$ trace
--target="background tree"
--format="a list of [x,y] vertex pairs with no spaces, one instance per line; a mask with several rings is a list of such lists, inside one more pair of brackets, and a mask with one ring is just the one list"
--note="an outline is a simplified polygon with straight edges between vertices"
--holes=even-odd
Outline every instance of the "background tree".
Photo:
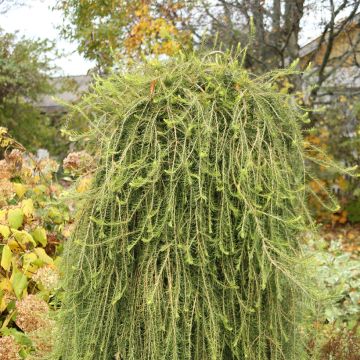
[[[320,8],[326,13],[325,20],[319,21],[318,26],[322,33],[317,44],[318,48],[324,47],[322,62],[313,72],[312,84],[316,84],[310,96],[313,102],[321,87],[334,70],[329,71],[327,67],[331,58],[334,41],[354,19],[360,4],[359,0],[274,0],[270,1],[258,0],[173,0],[169,1],[159,0],[112,1],[102,2],[91,0],[80,1],[76,0],[58,0],[57,8],[63,10],[66,21],[62,29],[63,35],[72,40],[79,41],[79,50],[87,58],[97,61],[99,67],[110,66],[117,60],[126,57],[137,57],[144,54],[175,54],[179,48],[195,46],[206,39],[206,44],[210,47],[215,47],[215,38],[226,48],[236,47],[239,43],[243,45],[250,44],[246,62],[246,66],[257,72],[262,72],[276,68],[283,68],[300,56],[300,36],[306,14]],[[353,41],[352,49],[338,59],[336,67],[340,67],[353,54],[360,39]],[[303,69],[314,59],[310,56],[303,65]],[[254,34],[248,30],[254,26]],[[298,89],[302,83],[297,82]]]
[[82,1],[74,0],[59,0],[56,7],[64,12],[66,20],[62,29],[62,33],[65,37],[75,41],[79,41],[79,51],[87,58],[96,61],[101,71],[106,71],[107,67],[113,65],[114,61],[124,58],[137,58],[145,54],[162,54],[171,55],[175,53],[182,47],[189,47],[191,43],[191,33],[184,26],[187,21],[185,3],[177,1],[128,0],[120,1],[105,1],[86,0]]
[[[360,36],[356,36],[351,45],[337,58],[335,63],[332,54],[335,41],[338,37],[343,35],[355,19],[360,4],[358,0],[353,1],[345,0],[341,1],[331,0],[314,1],[310,0],[275,0],[271,1],[255,0],[218,0],[214,1],[202,0],[196,10],[199,15],[197,24],[210,24],[209,37],[210,45],[217,32],[223,45],[228,48],[235,47],[238,43],[245,44],[250,43],[246,65],[256,72],[261,72],[277,68],[283,68],[302,55],[300,51],[301,29],[309,24],[305,23],[307,14],[312,12],[317,13],[321,10],[324,16],[320,21],[316,18],[311,21],[316,23],[321,34],[314,46],[314,51],[301,64],[303,70],[315,60],[315,56],[321,51],[321,59],[314,68],[312,72],[311,85],[315,85],[311,93],[311,101],[314,102],[321,88],[329,77],[348,60],[353,57],[360,40]],[[249,31],[251,23],[253,21],[254,32],[253,36]],[[301,82],[295,84],[300,88]]]
[[[275,68],[285,67],[290,59],[296,59],[299,54],[299,44],[300,22],[304,14],[304,0],[274,0],[272,3],[268,1],[254,0],[249,1],[219,0],[215,1],[201,0],[199,4],[203,9],[200,15],[200,22],[210,24],[210,45],[217,32],[220,40],[226,47],[236,47],[238,43],[245,44],[251,42],[253,45],[248,53],[247,66],[263,71]],[[250,34],[251,21],[254,28],[254,33]]]
[[16,34],[7,33],[0,31],[0,121],[1,125],[7,127],[12,135],[25,146],[31,150],[34,150],[40,147],[44,147],[55,152],[57,147],[56,140],[58,130],[52,127],[51,119],[41,113],[40,109],[34,105],[41,95],[53,93],[53,89],[50,79],[52,68],[50,61],[49,53],[53,48],[53,44],[46,40],[30,40],[23,38],[17,38]]

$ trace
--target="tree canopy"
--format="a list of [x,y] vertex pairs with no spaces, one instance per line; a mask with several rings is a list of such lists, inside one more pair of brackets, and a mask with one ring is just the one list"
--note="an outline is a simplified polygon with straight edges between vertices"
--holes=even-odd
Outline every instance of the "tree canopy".
[[40,147],[45,147],[51,150],[56,150],[55,134],[58,130],[51,126],[51,119],[41,113],[40,109],[35,106],[35,102],[43,95],[53,93],[53,88],[50,77],[52,69],[50,56],[50,52],[53,48],[53,44],[46,40],[30,40],[23,37],[19,39],[15,33],[6,33],[0,29],[0,121],[1,125],[7,127],[12,135],[25,146],[31,150],[34,150]]
[[[316,87],[312,92],[312,98],[316,98],[319,89],[331,74],[326,68],[334,45],[334,41],[353,20],[359,8],[360,4],[358,0],[275,0],[271,1],[255,0],[124,0],[120,1],[70,0],[57,0],[57,8],[63,11],[65,19],[62,34],[71,40],[79,42],[79,50],[85,57],[96,61],[100,69],[104,70],[121,59],[138,58],[144,55],[174,55],[181,49],[193,48],[200,44],[213,48],[221,44],[224,49],[236,48],[240,43],[243,47],[249,44],[245,66],[253,71],[260,73],[276,68],[283,68],[299,57],[301,29],[306,25],[305,20],[308,13],[320,11],[324,15],[315,20],[321,33],[318,48],[325,45],[323,63],[314,71]],[[348,57],[353,55],[351,49],[338,63],[337,67],[341,66]],[[309,57],[303,66],[304,68],[312,62],[313,58]],[[353,46],[360,43],[360,37]]]
[[114,61],[124,58],[138,58],[145,54],[171,55],[179,51],[180,47],[191,47],[191,32],[184,26],[187,20],[185,14],[185,4],[179,1],[125,0],[121,1],[71,0],[58,0],[56,8],[62,10],[67,20],[62,28],[63,34],[69,39],[79,41],[79,50],[85,57],[96,61],[103,71],[109,66],[113,65]]

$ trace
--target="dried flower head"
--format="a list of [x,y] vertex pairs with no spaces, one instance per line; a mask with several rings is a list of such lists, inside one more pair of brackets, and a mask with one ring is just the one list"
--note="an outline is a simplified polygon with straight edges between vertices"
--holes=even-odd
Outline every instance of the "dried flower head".
[[54,344],[55,332],[55,325],[56,325],[54,321],[48,320],[46,328],[40,329],[26,334],[32,342],[35,349],[35,352],[32,357],[28,358],[34,360],[47,359],[49,354],[52,352]]
[[82,151],[78,152],[73,152],[71,153],[64,159],[63,164],[64,169],[72,173],[81,174],[90,171],[93,165],[93,160],[92,156],[87,153],[86,151]]
[[23,299],[16,302],[16,306],[17,314],[15,322],[17,326],[25,332],[32,332],[37,330],[43,328],[47,327],[48,323],[47,315],[49,311],[48,305],[45,301],[34,295],[28,295]]
[[12,170],[8,163],[7,164],[6,160],[0,160],[0,180],[3,179],[7,179],[11,178]]
[[[6,179],[1,179],[1,174],[0,175],[0,202],[4,202],[4,205],[6,200],[11,198],[15,195],[13,183]],[[0,168],[0,173],[1,173],[1,169]]]
[[46,288],[49,290],[55,289],[58,286],[59,282],[59,274],[56,270],[49,266],[45,266],[37,270],[35,274],[31,277],[35,282],[40,283]]
[[23,162],[23,153],[19,149],[15,149],[10,152],[11,153],[6,155],[6,160],[9,165],[15,170],[19,171],[21,169]]
[[20,348],[13,337],[14,336],[3,336],[5,337],[0,337],[0,359],[3,360],[20,360],[19,352]]

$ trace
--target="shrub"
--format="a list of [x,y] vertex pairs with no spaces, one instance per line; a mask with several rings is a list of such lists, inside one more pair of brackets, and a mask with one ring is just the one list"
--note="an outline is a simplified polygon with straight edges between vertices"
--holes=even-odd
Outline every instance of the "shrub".
[[[360,130],[359,126],[360,112],[359,98],[355,96],[348,97],[342,96],[337,97],[333,96],[331,103],[326,106],[322,112],[315,113],[316,127],[311,130],[309,136],[307,137],[308,141],[315,144],[338,162],[347,165],[359,164],[360,144]],[[351,223],[356,223],[360,222],[359,204],[359,178],[347,176],[338,171],[328,171],[322,166],[313,167],[313,171],[320,180],[322,185],[324,185],[331,190],[338,200],[340,207],[335,213],[330,209],[326,209],[315,197],[311,198],[310,205],[318,219],[323,222],[330,222],[333,224],[343,224],[348,221]],[[321,185],[319,187],[319,182],[310,182],[320,200],[325,196]]]
[[[314,324],[312,347],[313,355],[318,351],[320,360],[327,360],[336,359],[343,360],[357,359],[360,348],[359,325],[358,315],[360,311],[360,288],[359,251],[353,238],[359,232],[353,229],[349,233],[349,239],[344,238],[340,232],[328,231],[324,231],[323,233],[324,239],[317,239],[308,241],[306,249],[316,262],[316,272],[314,272],[315,281],[317,282],[319,287],[324,287],[326,291],[328,300],[319,307],[317,314],[317,318]],[[329,242],[324,240],[329,238]],[[350,241],[350,245],[346,243]]]
[[49,159],[37,160],[30,155],[23,153],[23,148],[17,143],[8,137],[5,129],[0,127],[0,144],[7,148],[14,145],[21,149],[6,150],[4,159],[0,161],[0,315],[0,358],[12,360],[32,357],[40,360],[44,354],[51,351],[53,339],[50,332],[55,323],[51,319],[50,312],[56,305],[54,298],[58,291],[60,274],[58,268],[61,258],[62,243],[66,236],[66,230],[70,220],[68,208],[58,202],[63,187],[53,181],[54,174],[58,168],[58,164]]
[[158,360],[173,359],[205,360],[210,359],[277,359],[307,359],[305,348],[306,335],[302,326],[311,289],[298,240],[303,231],[312,227],[306,207],[304,159],[307,155],[299,128],[304,116],[288,96],[276,91],[273,86],[277,72],[253,79],[236,61],[223,55],[210,55],[202,59],[192,56],[187,59],[150,63],[126,74],[115,74],[98,82],[72,115],[89,121],[89,148],[97,152],[98,164],[92,187],[86,194],[73,237],[66,245],[64,258],[65,294],[59,321],[61,328],[57,353],[63,360],[94,359]]

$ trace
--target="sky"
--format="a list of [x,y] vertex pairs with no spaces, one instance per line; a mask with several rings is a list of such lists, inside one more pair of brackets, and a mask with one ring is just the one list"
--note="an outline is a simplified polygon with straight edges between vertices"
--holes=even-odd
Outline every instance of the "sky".
[[[80,75],[84,74],[95,65],[91,62],[84,59],[76,50],[76,44],[60,38],[58,27],[62,24],[62,12],[53,10],[52,9],[57,0],[30,0],[30,5],[14,8],[4,15],[0,15],[0,27],[9,32],[18,31],[19,35],[23,35],[29,38],[48,38],[56,41],[57,48],[64,51],[66,55],[59,59],[55,60],[55,65],[60,68],[55,75]],[[321,6],[305,14],[302,22],[301,45],[303,45],[318,35],[320,31],[318,25],[320,19],[326,17],[326,12]]]
[[66,56],[54,61],[55,65],[60,68],[56,73],[58,75],[79,75],[86,74],[88,70],[94,66],[94,64],[84,59],[76,50],[76,44],[60,38],[57,27],[62,24],[62,13],[51,9],[55,4],[57,0],[31,0],[29,5],[15,8],[3,15],[0,15],[0,27],[9,32],[18,31],[20,37],[22,34],[28,38],[39,39],[49,38],[56,41],[58,50],[64,50]]

